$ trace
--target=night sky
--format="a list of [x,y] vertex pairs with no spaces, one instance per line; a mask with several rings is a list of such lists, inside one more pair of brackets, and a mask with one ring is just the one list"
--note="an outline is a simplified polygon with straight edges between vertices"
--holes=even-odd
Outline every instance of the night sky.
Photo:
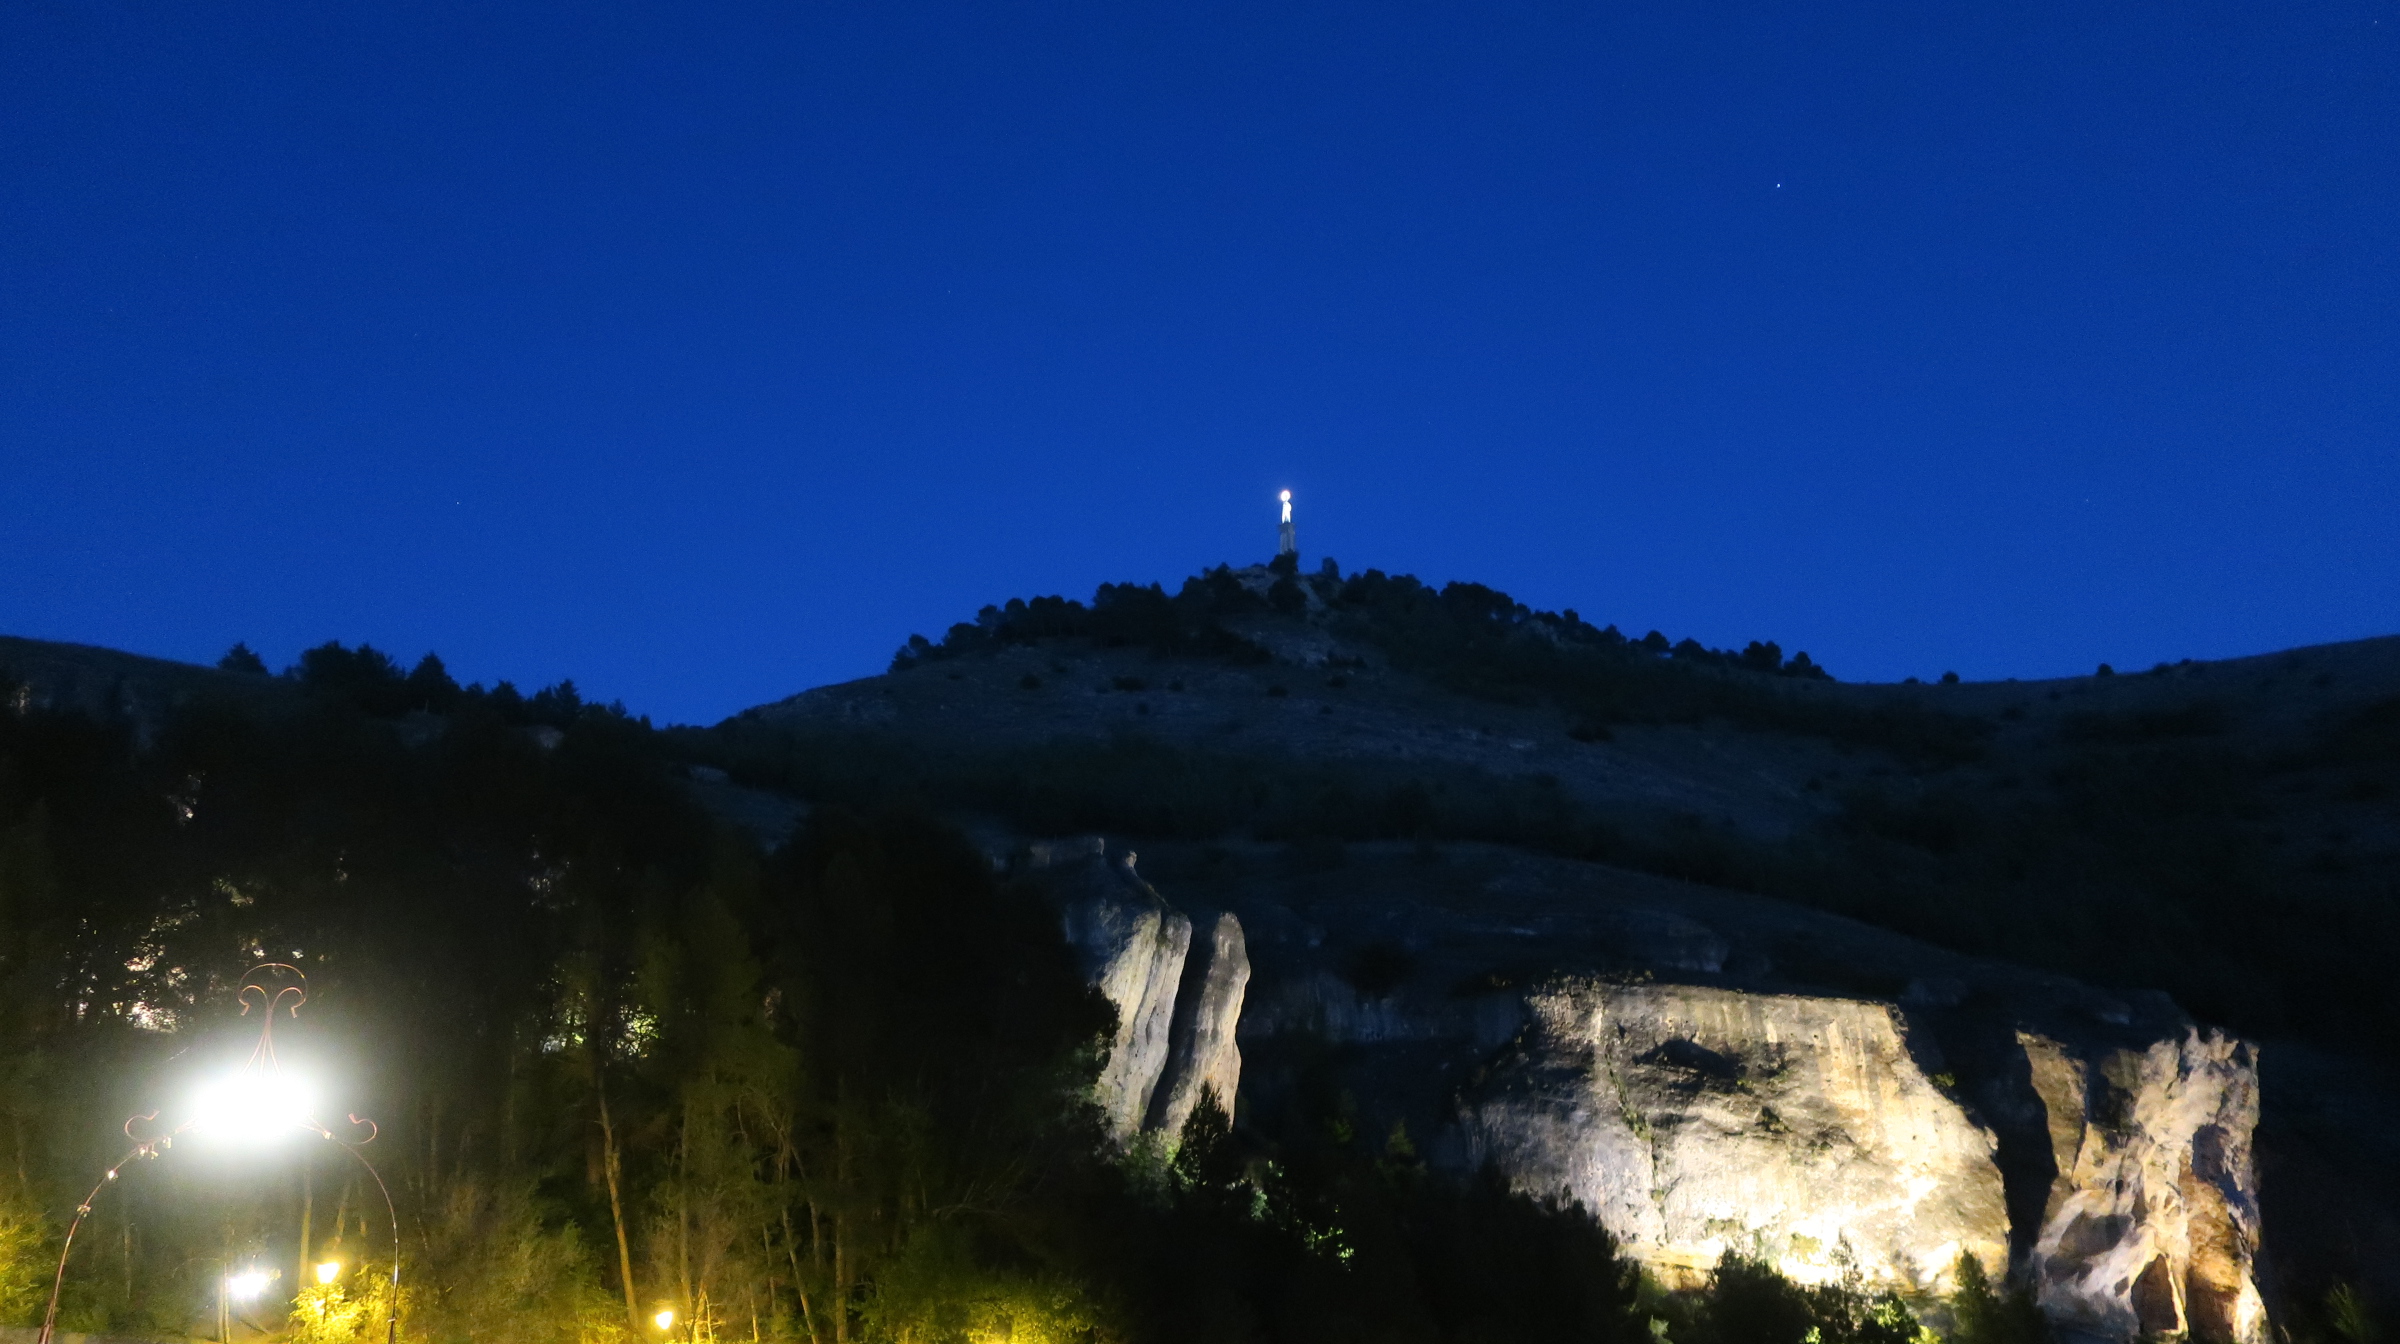
[[2039,677],[2400,631],[2400,2],[2086,5],[956,4],[139,3],[20,0],[0,7],[0,631],[206,661],[245,639],[277,666],[329,637],[445,657],[461,679],[557,680],[664,720],[703,721],[812,685],[877,672],[912,630],[934,634],[985,602],[1267,558],[1279,488],[1294,489],[1304,559],[1494,584],[1533,604],[1719,646],[1772,637],[1852,679]]

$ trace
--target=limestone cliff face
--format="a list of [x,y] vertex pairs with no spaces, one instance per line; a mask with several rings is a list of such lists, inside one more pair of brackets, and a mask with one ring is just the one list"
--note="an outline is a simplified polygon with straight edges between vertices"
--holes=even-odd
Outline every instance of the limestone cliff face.
[[2050,1039],[2020,1032],[2035,1089],[2045,1106],[2056,1171],[2032,1257],[2031,1273],[2044,1313],[2059,1323],[2117,1337],[2179,1334],[2260,1344],[2268,1337],[2266,1313],[2253,1273],[2260,1232],[2257,1180],[2250,1147],[2259,1105],[2255,1050],[2245,1042],[2194,1029],[2178,1040],[2160,1040],[2141,1050],[2118,1049],[2088,1062]]
[[1166,1071],[1154,1096],[1146,1128],[1167,1135],[1178,1135],[1204,1094],[1212,1092],[1229,1117],[1235,1107],[1242,1062],[1236,1034],[1251,972],[1240,922],[1231,913],[1217,915],[1202,938],[1196,939],[1179,988]]
[[1131,852],[1112,858],[1100,837],[1031,846],[1026,865],[1058,902],[1066,938],[1079,952],[1086,974],[1116,1009],[1117,1025],[1094,1093],[1110,1133],[1121,1144],[1146,1131],[1176,1135],[1205,1091],[1214,1089],[1227,1112],[1233,1111],[1240,1078],[1240,1054],[1234,1036],[1251,970],[1239,920],[1227,913],[1213,919],[1195,950],[1193,923],[1136,874]]
[[2266,1344],[2270,1335],[2255,1270],[2261,1227],[2251,1143],[2260,1101],[2254,1048],[2193,1024],[2163,995],[2115,995],[2067,979],[1946,953],[1891,933],[1768,901],[1544,860],[1353,849],[1341,866],[1314,870],[1279,852],[1248,868],[1224,855],[1182,867],[1176,895],[1237,914],[1188,921],[1097,840],[1036,850],[1037,875],[1059,899],[1067,930],[1121,1015],[1102,1090],[1118,1140],[1177,1131],[1209,1087],[1264,1133],[1323,1122],[1313,1099],[1338,1086],[1364,1134],[1405,1131],[1429,1163],[1466,1176],[1490,1164],[1520,1190],[1579,1203],[1612,1232],[1626,1253],[1668,1283],[1695,1283],[1729,1250],[1765,1259],[1799,1281],[1862,1278],[1912,1292],[1949,1293],[1961,1254],[2035,1291],[2047,1317],[2078,1336],[2123,1340],[2166,1334]]
[[1879,1002],[1699,988],[1572,982],[1531,995],[1531,1024],[1513,1053],[1466,1097],[1462,1109],[1478,1158],[1490,1158],[1522,1190],[1563,1194],[1590,1209],[1633,1257],[1669,1281],[1694,1282],[1728,1248],[1767,1259],[1796,1280],[1821,1282],[1854,1268],[1870,1281],[1946,1293],[1960,1252],[1974,1255],[1996,1279],[2008,1268],[2011,1241],[2030,1248],[2015,1267],[2052,1323],[2085,1335],[2119,1339],[2176,1335],[2262,1344],[2271,1337],[2256,1270],[2261,1228],[2252,1139],[2260,1106],[2255,1052],[2250,1044],[2195,1027],[2139,1047],[2075,1044],[2020,1030],[2008,1075],[2028,1083],[2047,1139],[2049,1182],[2033,1226],[2012,1228],[1996,1137],[1922,1071],[1900,1010]]
[[1542,991],[1532,997],[1533,1024],[1519,1050],[1466,1105],[1476,1147],[1524,1190],[1565,1195],[1593,1212],[1633,1258],[1672,1283],[1702,1277],[1726,1250],[1761,1256],[1798,1281],[1824,1283],[1854,1270],[1870,1281],[1907,1289],[1946,1291],[1962,1251],[2004,1273],[2009,1227],[1993,1137],[1929,1080],[1911,1057],[1890,1006],[1855,1000],[1747,993],[1692,986],[1627,986],[1582,982]]

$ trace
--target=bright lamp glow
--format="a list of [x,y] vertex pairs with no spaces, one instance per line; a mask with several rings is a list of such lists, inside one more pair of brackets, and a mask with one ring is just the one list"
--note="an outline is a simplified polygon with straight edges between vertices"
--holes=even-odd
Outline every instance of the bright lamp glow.
[[302,1084],[278,1074],[246,1073],[205,1085],[192,1097],[190,1126],[196,1134],[212,1140],[248,1146],[266,1146],[300,1129],[312,1127],[313,1098]]
[[269,1281],[269,1275],[262,1270],[250,1269],[228,1276],[226,1286],[231,1296],[237,1300],[248,1301],[256,1298],[263,1292]]
[[655,1326],[662,1331],[670,1330],[675,1322],[676,1314],[672,1309],[667,1309],[659,1311],[653,1318]]
[[342,1267],[338,1261],[320,1262],[315,1268],[317,1281],[322,1285],[330,1285],[339,1277]]

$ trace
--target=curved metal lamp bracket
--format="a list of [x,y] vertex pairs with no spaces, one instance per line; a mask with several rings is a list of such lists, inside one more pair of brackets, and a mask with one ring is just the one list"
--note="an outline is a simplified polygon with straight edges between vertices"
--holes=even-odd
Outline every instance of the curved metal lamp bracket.
[[[287,963],[262,963],[245,974],[235,994],[245,1017],[254,1004],[263,1009],[258,1042],[241,1068],[242,1074],[271,1075],[279,1071],[272,1038],[273,1024],[279,1010],[294,1018],[308,997],[305,974]],[[36,1344],[52,1343],[68,1257],[81,1223],[92,1213],[94,1202],[132,1161],[157,1157],[192,1121],[163,1132],[154,1130],[160,1111],[153,1110],[128,1117],[122,1130],[134,1146],[107,1169],[88,1195],[77,1206],[62,1248],[45,1317]],[[353,1112],[346,1116],[351,1128],[366,1130],[363,1138],[344,1138],[311,1117],[302,1123],[315,1134],[342,1147],[363,1165],[383,1195],[392,1221],[393,1244],[387,1324],[387,1344],[396,1344],[402,1242],[396,1208],[387,1183],[360,1150],[380,1134],[376,1122]],[[135,1132],[139,1124],[149,1136]]]

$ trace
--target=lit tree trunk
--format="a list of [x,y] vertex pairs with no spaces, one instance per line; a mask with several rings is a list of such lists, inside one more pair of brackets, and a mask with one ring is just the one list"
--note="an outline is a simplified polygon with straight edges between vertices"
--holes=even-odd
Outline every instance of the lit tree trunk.
[[689,1142],[690,1108],[687,1102],[679,1135],[678,1152],[677,1213],[678,1258],[681,1294],[684,1307],[693,1317],[690,1329],[697,1331],[700,1327],[701,1312],[695,1296],[691,1272]]
[[309,1278],[311,1264],[313,1200],[313,1190],[310,1168],[304,1158],[302,1165],[302,1192],[297,1271],[294,1280],[294,1298],[300,1294]]
[[[787,1256],[794,1274],[794,1286],[805,1327],[813,1344],[821,1340],[811,1309],[807,1288],[807,1276],[798,1259],[795,1235],[788,1207],[780,1212],[785,1235]],[[812,1245],[812,1261],[816,1255]]]
[[621,1280],[630,1328],[637,1339],[641,1336],[641,1320],[620,1191],[620,1159],[596,1058],[593,1073],[603,1140],[603,1169],[619,1256]]
[[848,1279],[846,1217],[838,1211],[835,1215],[834,1260],[835,1292],[833,1301],[836,1344],[848,1344],[848,1300],[850,1287]]
[[834,1284],[833,1307],[836,1344],[848,1344],[851,1289],[849,1247],[850,1207],[853,1193],[850,1187],[849,1140],[845,1088],[837,1081],[835,1106],[836,1180],[837,1203],[833,1212],[834,1241]]

